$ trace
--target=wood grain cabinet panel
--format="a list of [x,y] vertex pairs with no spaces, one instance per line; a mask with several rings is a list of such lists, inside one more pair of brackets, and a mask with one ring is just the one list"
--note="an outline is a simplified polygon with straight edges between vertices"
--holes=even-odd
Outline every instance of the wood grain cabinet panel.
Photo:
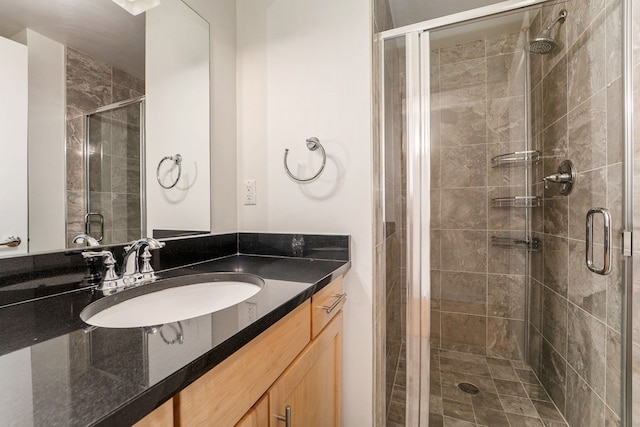
[[341,418],[340,410],[341,390],[342,342],[343,314],[339,311],[321,333],[300,355],[286,370],[269,391],[269,427],[285,427],[286,423],[283,419],[289,406],[292,426],[318,427],[333,427],[340,426]]
[[234,426],[253,406],[310,341],[310,304],[308,300],[286,316],[182,391],[175,398],[176,426]]
[[172,427],[174,424],[173,399],[170,399],[145,417],[134,425],[134,427]]
[[315,338],[329,322],[343,307],[346,300],[346,295],[343,291],[343,276],[341,275],[312,296],[311,302],[312,308],[312,338]]

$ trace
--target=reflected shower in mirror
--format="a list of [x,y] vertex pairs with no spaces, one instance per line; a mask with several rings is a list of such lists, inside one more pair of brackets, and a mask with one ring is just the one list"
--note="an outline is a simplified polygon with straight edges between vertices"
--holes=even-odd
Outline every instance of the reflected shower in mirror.
[[[0,190],[0,198],[14,201],[9,209],[0,209],[0,242],[10,236],[21,236],[22,244],[16,247],[0,246],[0,257],[80,247],[72,242],[75,235],[88,234],[106,244],[123,243],[161,230],[164,236],[196,230],[207,233],[210,229],[209,198],[209,24],[181,0],[163,0],[160,5],[138,16],[132,16],[110,0],[52,0],[39,4],[17,0],[4,0],[0,16],[0,74],[12,89],[2,102],[12,106],[0,121],[8,131],[0,134],[0,148],[16,159],[7,175],[9,185]],[[174,189],[164,189],[148,178],[164,155],[179,153],[183,155],[183,173]],[[152,206],[155,213],[150,216],[145,206]]]

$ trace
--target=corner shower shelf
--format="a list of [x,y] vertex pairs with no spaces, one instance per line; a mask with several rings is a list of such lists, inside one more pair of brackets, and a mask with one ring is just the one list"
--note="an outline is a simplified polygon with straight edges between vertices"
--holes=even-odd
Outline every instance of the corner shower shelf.
[[537,196],[517,196],[513,197],[507,197],[493,198],[491,201],[491,206],[500,208],[505,207],[526,208],[539,207],[541,204],[541,198]]
[[533,164],[538,162],[540,158],[540,151],[536,150],[532,150],[528,151],[522,151],[509,153],[496,156],[491,159],[491,163],[492,167],[507,166],[522,164]]
[[508,248],[529,250],[530,251],[539,251],[541,246],[541,241],[537,238],[529,238],[527,237],[519,239],[517,238],[505,237],[491,236],[491,244],[494,246]]

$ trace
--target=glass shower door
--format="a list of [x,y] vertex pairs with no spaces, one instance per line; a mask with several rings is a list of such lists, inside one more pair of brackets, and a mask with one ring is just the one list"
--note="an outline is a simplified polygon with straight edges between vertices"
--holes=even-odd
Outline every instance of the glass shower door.
[[136,99],[101,108],[98,112],[86,115],[86,144],[88,156],[86,157],[87,203],[85,221],[85,232],[99,241],[103,245],[140,239],[144,226],[144,175],[142,158],[144,151],[144,100]]

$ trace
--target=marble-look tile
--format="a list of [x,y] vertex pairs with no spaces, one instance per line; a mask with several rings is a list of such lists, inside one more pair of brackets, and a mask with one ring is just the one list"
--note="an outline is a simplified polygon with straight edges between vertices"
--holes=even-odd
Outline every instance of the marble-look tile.
[[474,410],[478,427],[479,426],[504,427],[510,427],[510,425],[506,415],[501,408],[499,410],[486,408],[487,407],[478,407],[474,406]]
[[431,281],[431,310],[440,310],[441,304],[441,271],[432,270],[430,275]]
[[622,403],[622,351],[621,334],[607,327],[606,370],[606,402],[608,407],[612,409],[614,414],[619,418],[623,412]]
[[603,88],[568,113],[568,135],[569,157],[573,162],[577,171],[587,171],[605,166],[607,161],[607,91]]
[[445,416],[444,417],[444,427],[475,427],[476,424],[472,422],[451,417]]
[[607,85],[619,78],[622,74],[623,32],[623,1],[619,0],[608,1],[606,8],[606,62],[607,66],[606,71],[606,79]]
[[549,193],[549,195],[545,195],[543,213],[543,225],[544,233],[562,237],[566,237],[568,233],[569,219],[569,209],[568,198],[565,196],[557,193],[558,187],[554,184],[549,184],[549,189],[545,189],[545,193]]
[[488,272],[494,274],[523,275],[525,272],[526,252],[524,251],[490,245],[489,244],[488,252],[489,250]]
[[[501,359],[488,359],[490,372],[495,381],[499,380],[512,381],[518,381],[517,374],[510,364],[506,365],[499,365],[491,362]],[[498,394],[500,391],[498,388]]]
[[522,397],[529,397],[520,381],[514,381],[495,379],[494,381],[499,394],[504,395]]
[[567,29],[567,41],[569,46],[573,46],[584,33],[598,15],[603,11],[605,4],[605,0],[592,0],[588,2],[572,2],[569,12],[570,19],[568,18],[565,22]]
[[524,383],[523,385],[526,391],[529,398],[535,401],[540,401],[551,402],[551,399],[546,391],[542,385],[536,384],[532,384]]
[[525,286],[525,277],[513,275],[492,275],[488,275],[487,300],[487,314],[491,316],[515,319],[524,320]]
[[66,65],[69,72],[78,72],[92,74],[102,80],[111,80],[112,68],[107,63],[98,60],[90,56],[85,53],[67,46],[66,49]]
[[440,356],[440,365],[442,373],[447,372],[456,373],[460,376],[450,382],[457,382],[455,383],[463,382],[467,380],[468,375],[472,375],[490,380],[491,375],[486,361],[462,360]]
[[466,381],[464,373],[456,372],[443,372],[442,373],[441,393],[443,398],[443,405],[445,399],[465,404],[471,404],[471,396],[468,394],[463,392],[458,386],[458,384]]
[[443,147],[449,147],[467,145],[486,144],[487,138],[487,123],[486,118],[487,114],[485,101],[471,104],[443,108],[440,112],[441,120],[441,143]]
[[500,399],[505,412],[520,415],[532,417],[537,417],[538,415],[536,410],[532,403],[528,398],[513,396],[504,395],[500,395]]
[[76,192],[83,192],[85,189],[84,181],[85,183],[84,154],[82,148],[76,149],[72,149],[68,146],[65,154],[66,160],[66,187],[67,191]]
[[111,181],[111,171],[112,159],[110,155],[102,155],[99,153],[89,153],[89,190],[96,192],[107,192],[111,191],[112,182]]
[[485,187],[487,178],[486,153],[486,147],[476,145],[460,147],[443,147],[441,150],[441,163],[440,167],[441,175],[441,179],[440,183],[442,188],[471,187]]
[[113,80],[114,84],[117,84],[131,89],[143,94],[145,91],[145,83],[144,79],[133,75],[113,66],[112,72],[113,74]]
[[112,155],[122,157],[136,159],[140,159],[140,126],[114,121],[112,128]]
[[[530,111],[531,133],[534,138],[540,135],[545,128],[543,118],[543,86],[541,82],[535,84],[531,83],[532,88],[530,92]],[[529,64],[539,63],[540,59],[531,59]],[[532,64],[530,68],[534,74],[534,68]],[[541,69],[539,65],[535,70]]]
[[457,45],[440,49],[440,63],[441,65],[481,58],[486,57],[485,42],[484,38],[474,41],[458,44]]
[[[427,425],[434,427],[443,427],[444,425],[444,420],[442,415],[431,413],[429,413],[429,424]],[[389,427],[393,427],[394,426],[390,426],[387,424]]]
[[430,225],[431,229],[442,229],[441,200],[443,190],[439,189],[432,189],[430,192]]
[[520,380],[523,384],[526,384],[539,385],[540,383],[535,373],[530,369],[520,369],[516,368],[516,371]]
[[528,360],[534,370],[540,378],[542,369],[541,364],[542,346],[543,340],[542,335],[539,330],[531,327],[529,329],[529,356]]
[[[549,54],[541,56],[542,68],[545,75],[561,60],[565,58],[568,45],[566,40],[567,30],[565,23],[559,23],[551,30],[551,37],[558,42],[558,46],[555,51]],[[540,34],[543,28],[550,24],[554,20],[558,17],[562,9],[569,9],[566,4],[558,2],[548,2],[550,3],[541,9],[541,18],[539,30],[529,34]],[[570,17],[571,12],[569,12]]]
[[556,405],[562,411],[565,406],[566,396],[573,396],[566,391],[567,364],[560,354],[556,352],[546,340],[542,341],[540,378],[543,385]]
[[523,50],[525,39],[524,33],[520,32],[515,32],[511,33],[501,34],[487,37],[486,42],[486,56],[489,57],[497,55],[507,54]]
[[[569,200],[569,237],[581,240],[585,240],[585,226],[586,214],[592,207],[605,206],[606,202],[606,168],[601,168],[589,172],[579,173],[577,179],[581,183],[574,187],[572,193],[568,196]],[[593,237],[595,243],[603,243],[603,235],[601,226],[599,226],[598,218],[594,222],[594,230]]]
[[568,139],[567,135],[568,129],[567,118],[564,116],[543,131],[542,145],[543,167],[543,175],[546,176],[557,172],[557,169],[561,162],[568,157]]
[[487,355],[495,357],[501,357],[510,359],[521,360],[524,358],[524,321],[517,320],[487,317]]
[[605,426],[608,427],[622,427],[622,423],[620,417],[613,412],[607,405],[605,408]]
[[566,357],[567,333],[567,300],[551,290],[545,287],[543,294],[543,337],[553,346],[555,350],[559,352],[562,357]]
[[96,108],[110,104],[112,99],[111,82],[109,79],[102,79],[92,74],[73,68],[68,68],[66,83],[67,85],[66,92],[67,106],[86,112],[98,109]]
[[508,413],[507,415],[508,419],[512,426],[525,427],[544,427],[543,423],[539,418],[535,418],[530,416],[526,416]]
[[615,248],[622,248],[622,239],[621,230],[623,230],[623,192],[625,187],[623,175],[623,165],[619,163],[617,164],[608,166],[606,171],[607,181],[607,206],[611,216],[612,238],[611,245]]
[[529,321],[531,325],[538,330],[542,330],[542,312],[543,290],[543,285],[535,279],[530,281],[530,291],[529,314]]
[[487,122],[488,138],[490,142],[515,141],[523,140],[525,136],[525,121],[524,96],[514,96],[514,97],[494,99],[487,102]]
[[492,393],[497,393],[497,390],[494,379],[492,378],[487,364],[487,371],[490,374],[482,376],[478,375],[474,375],[469,373],[466,374],[467,381],[475,385],[479,388],[481,392]]
[[604,425],[604,403],[588,386],[573,369],[569,368],[567,371],[567,396],[572,396],[566,400],[566,409],[565,414],[567,422],[572,426],[597,427]]
[[608,281],[607,288],[607,325],[616,331],[621,332],[623,319],[622,320],[623,313],[625,289],[625,284],[623,279],[624,261],[620,251],[612,250],[612,271],[607,277]]
[[442,172],[441,165],[441,148],[432,146],[430,153],[430,184],[432,189],[437,189],[441,188],[442,184],[441,179]]
[[472,405],[474,406],[474,411],[478,408],[485,408],[503,411],[499,397],[497,393],[491,393],[482,391],[479,393],[471,396]]
[[487,198],[485,188],[456,188],[452,189],[443,190],[443,196],[441,199],[441,226],[445,229],[466,229],[483,230],[487,228]]
[[141,190],[141,180],[140,161],[136,159],[113,157],[111,159],[110,181],[111,183],[111,191],[118,193],[137,194],[139,195]]
[[570,48],[567,56],[568,60],[567,69],[568,95],[568,109],[571,110],[605,87],[605,82],[606,58],[604,54],[606,41],[605,32],[604,18],[601,14],[596,20],[593,25],[586,30]]
[[438,230],[431,230],[430,249],[430,255],[431,269],[436,270],[441,269],[441,251],[442,235],[442,231]]
[[442,321],[442,333],[441,344],[443,348],[452,350],[461,351],[477,354],[484,354],[486,347],[486,317],[480,316],[450,313],[441,313]]
[[441,274],[441,302],[440,306],[442,311],[482,315],[486,315],[487,281],[487,275],[483,273],[443,272]]
[[441,65],[440,70],[440,106],[447,106],[477,102],[486,100],[487,92],[486,82],[487,78],[487,65],[485,57],[478,59]]
[[113,221],[114,229],[134,229],[140,227],[140,195],[134,195],[117,193],[113,193]]
[[486,62],[487,72],[487,95],[488,99],[492,99],[509,97],[523,95],[525,90],[525,56],[523,51],[500,55],[487,58]]
[[543,98],[542,103],[543,125],[546,128],[567,114],[567,66],[565,55],[562,58],[544,78],[542,84],[542,91]]
[[430,336],[430,340],[432,348],[441,348],[441,315],[440,311],[436,310],[431,310]]
[[543,240],[544,278],[544,284],[553,290],[557,292],[562,296],[566,297],[568,285],[568,240],[564,238],[558,237],[551,235],[545,235]]
[[564,421],[561,414],[555,405],[550,401],[544,401],[532,400],[532,404],[533,403],[541,419],[546,419],[556,421]]
[[586,267],[585,258],[585,254],[586,250],[584,241],[576,240],[569,241],[569,275],[568,298],[570,301],[588,312],[602,321],[606,321],[607,299],[607,277],[605,276],[594,274]]
[[487,241],[486,232],[480,231],[452,230],[442,230],[441,255],[442,259],[441,261],[442,269],[452,271],[482,272],[486,271],[487,259]]
[[[103,217],[105,230],[113,230],[113,217],[112,196],[110,192],[89,192],[89,209],[91,212],[100,213]],[[99,235],[100,226],[97,218],[92,217],[91,228],[93,236]]]

